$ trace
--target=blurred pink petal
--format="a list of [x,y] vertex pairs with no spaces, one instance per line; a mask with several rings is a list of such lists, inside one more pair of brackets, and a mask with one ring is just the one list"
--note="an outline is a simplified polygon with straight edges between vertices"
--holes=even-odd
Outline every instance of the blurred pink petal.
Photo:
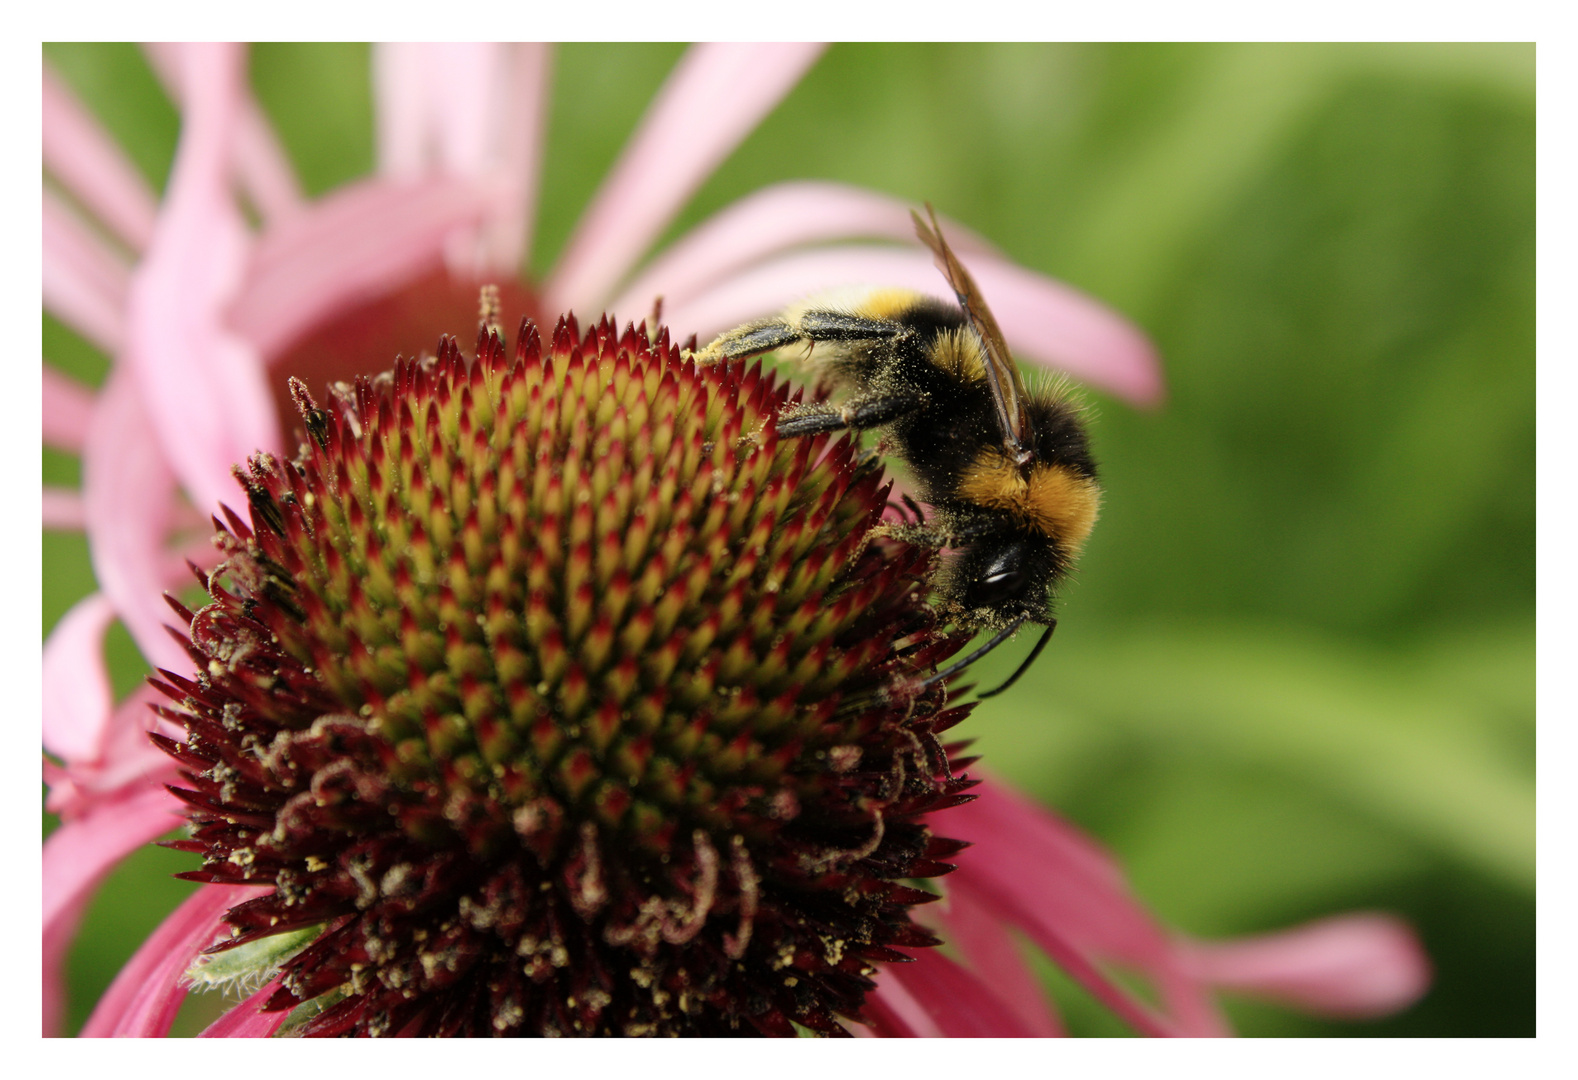
[[488,182],[494,200],[482,231],[457,233],[447,246],[450,269],[465,276],[518,271],[535,196],[544,128],[548,65],[546,46],[538,44],[401,44],[375,46],[373,60],[377,110],[380,171],[390,178],[412,180],[435,174]]
[[187,993],[181,978],[200,952],[223,934],[222,915],[230,907],[262,892],[258,887],[204,885],[178,907],[142,945],[107,990],[82,1030],[82,1037],[155,1037],[165,1035]]
[[[785,249],[818,242],[859,237],[885,238],[913,244],[916,235],[910,214],[914,204],[884,194],[833,182],[797,181],[777,184],[744,197],[702,223],[659,255],[625,287],[609,310],[634,315],[651,309],[654,297],[663,296],[666,305],[683,303],[709,287]],[[977,234],[944,217],[947,237],[955,250],[966,254],[996,250]]]
[[83,893],[73,904],[58,910],[53,924],[47,923],[44,928],[41,953],[42,969],[41,1006],[42,1036],[48,1038],[62,1036],[66,1012],[67,986],[64,977],[64,963],[73,937],[86,909],[89,896]]
[[129,272],[124,261],[79,218],[57,195],[45,189],[42,202],[43,304],[51,313],[103,351],[115,352],[125,335],[124,310]]
[[[304,200],[293,168],[270,123],[247,88],[242,86],[236,100],[231,162],[242,189],[265,222],[272,224],[288,220],[304,209]],[[184,116],[191,109],[188,95],[189,75],[183,67],[189,54],[204,47],[196,44],[150,43],[143,46],[144,52],[170,98],[180,107]],[[209,92],[209,88],[200,82],[194,87],[198,94]]]
[[161,452],[157,436],[130,371],[114,370],[99,397],[83,456],[82,471],[88,535],[95,576],[104,594],[111,600],[146,659],[158,666],[180,666],[189,662],[185,652],[162,630],[171,615],[158,596],[167,578],[169,559],[163,546],[174,502],[175,480]]
[[1028,1026],[1006,1002],[1000,987],[964,968],[935,949],[918,950],[914,964],[885,964],[880,971],[877,990],[868,998],[868,1010],[872,1015],[872,1027],[885,1035],[915,1037],[1044,1037],[1055,1033],[1042,1025]]
[[282,985],[276,977],[228,1011],[199,1034],[198,1038],[267,1038],[272,1036],[290,1016],[289,1010],[264,1013],[259,1010]]
[[[1028,965],[1023,945],[993,913],[980,905],[969,891],[947,891],[944,911],[938,915],[939,934],[962,955],[971,970],[992,987],[1004,1010],[1011,1012],[1027,1033],[1039,1037],[1055,1037],[1064,1034],[1061,1023],[1051,1010],[1045,990]],[[920,908],[917,913],[924,919],[934,908]]]
[[97,754],[100,736],[110,716],[113,700],[103,654],[104,635],[115,618],[115,609],[103,593],[95,593],[78,602],[59,621],[44,644],[42,688],[43,744],[47,751],[67,761],[91,758]]
[[930,1038],[944,1036],[939,1021],[924,1004],[910,991],[903,980],[890,976],[890,971],[899,965],[886,965],[880,969],[876,987],[867,995],[864,1010],[872,1022],[868,1025],[855,1025],[853,1031],[858,1035],[885,1037],[907,1037]]
[[804,44],[711,44],[693,45],[677,65],[578,224],[546,286],[545,305],[549,311],[583,310],[588,313],[599,311],[617,283],[647,249],[687,199],[808,70],[824,46]]
[[293,168],[280,143],[276,133],[257,103],[249,94],[241,100],[239,126],[236,136],[234,163],[247,197],[264,221],[271,226],[288,220],[305,209],[305,201]]
[[135,372],[165,456],[197,506],[211,507],[235,491],[229,468],[257,449],[279,450],[278,420],[262,366],[252,348],[225,325],[221,316],[240,283],[248,246],[246,231],[229,194],[232,133],[242,72],[240,51],[230,46],[191,47],[181,50],[185,108],[180,142],[154,241],[134,277],[129,301],[127,351],[122,361]]
[[42,434],[44,443],[57,449],[79,454],[86,438],[94,403],[93,391],[46,363],[42,366]]
[[43,68],[43,163],[46,170],[59,180],[71,193],[132,249],[141,251],[152,239],[157,201],[147,181],[45,61]]
[[1315,1014],[1341,1018],[1364,1018],[1390,1014],[1411,1005],[1427,991],[1431,976],[1430,964],[1413,930],[1399,920],[1383,914],[1353,914],[1324,919],[1285,931],[1221,943],[1189,943],[1184,950],[1185,964],[1194,976],[1225,990],[1242,992]]
[[[966,261],[1013,351],[1021,361],[1033,361],[1065,371],[1081,381],[1137,404],[1155,404],[1163,393],[1158,357],[1146,337],[1128,322],[1082,292],[988,254],[979,252]],[[725,329],[784,306],[786,299],[849,286],[878,284],[905,288],[953,300],[928,251],[876,247],[844,246],[791,254],[752,267],[696,297],[665,306],[665,320],[680,340],[693,331],[703,342]]]
[[[949,811],[948,830],[975,843],[957,857],[960,869],[947,880],[949,894],[961,894],[1007,923],[1019,927],[1059,965],[1102,1002],[1143,1034],[1225,1035],[1226,1028],[1204,988],[1184,970],[1173,942],[1131,895],[1117,867],[1094,843],[1038,806],[993,782],[973,789],[980,798]],[[1101,971],[1103,964],[1117,963],[1144,973],[1158,989],[1168,1014],[1160,1018]]]
[[336,312],[389,291],[435,265],[441,259],[446,237],[456,228],[482,221],[490,203],[485,189],[467,181],[436,179],[407,184],[368,182],[345,188],[318,202],[297,219],[265,235],[256,246],[244,285],[232,306],[231,323],[264,357],[273,358],[302,334]]
[[423,44],[397,42],[374,45],[371,57],[375,107],[376,143],[379,173],[390,178],[409,180],[422,176],[431,164],[430,81],[438,76],[431,55]]
[[161,787],[146,786],[121,792],[120,797],[102,802],[87,816],[63,822],[44,843],[42,864],[43,922],[43,983],[45,1004],[45,1034],[58,1034],[59,1003],[63,995],[62,967],[67,949],[93,891],[124,856],[183,823],[177,800]]
[[95,741],[87,752],[63,758],[60,765],[46,758],[43,763],[44,777],[50,788],[44,808],[67,819],[93,813],[99,802],[119,800],[129,788],[175,781],[179,771],[171,759],[152,744],[147,735],[153,729],[176,738],[181,732],[152,712],[150,707],[164,700],[147,685],[138,687],[108,714]]
[[80,531],[85,527],[85,507],[81,496],[77,491],[45,485],[42,490],[41,503],[42,527],[47,530]]
[[501,121],[497,147],[501,193],[498,209],[491,215],[483,234],[483,255],[486,265],[517,274],[532,241],[547,125],[547,111],[551,78],[551,54],[547,45],[539,43],[519,43],[512,45],[504,82],[504,98],[499,110]]

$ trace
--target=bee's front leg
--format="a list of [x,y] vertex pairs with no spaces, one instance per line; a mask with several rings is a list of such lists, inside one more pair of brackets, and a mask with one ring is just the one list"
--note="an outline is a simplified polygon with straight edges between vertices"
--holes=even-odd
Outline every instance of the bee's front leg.
[[887,424],[922,407],[926,401],[926,395],[918,391],[861,394],[838,404],[822,402],[807,403],[784,410],[777,425],[777,432],[782,437],[800,437],[850,429],[859,431]]

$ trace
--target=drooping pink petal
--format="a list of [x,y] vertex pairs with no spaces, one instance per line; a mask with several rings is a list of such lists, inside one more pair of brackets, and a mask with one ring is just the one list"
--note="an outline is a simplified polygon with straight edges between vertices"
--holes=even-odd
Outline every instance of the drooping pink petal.
[[67,987],[64,975],[64,965],[68,948],[85,911],[89,897],[84,895],[75,905],[58,911],[53,928],[46,924],[41,951],[42,968],[41,1007],[42,1034],[45,1039],[62,1036],[66,1013]]
[[[235,177],[254,208],[269,226],[288,220],[304,209],[305,201],[293,168],[272,126],[248,88],[243,85],[239,89],[236,104],[232,148]],[[188,99],[187,75],[183,67],[187,51],[201,46],[175,43],[150,43],[142,46],[152,68],[172,100],[185,111]],[[196,93],[208,91],[199,83]]]
[[1051,1034],[1043,1025],[1029,1026],[1004,999],[1001,988],[975,974],[935,949],[917,950],[915,963],[881,965],[877,990],[868,997],[867,1009],[872,1013],[873,1026],[883,1033],[925,1037],[1044,1037]]
[[548,67],[548,47],[538,44],[396,44],[375,46],[373,61],[380,172],[387,177],[408,181],[439,174],[484,183],[494,197],[482,230],[458,230],[446,244],[448,265],[459,275],[517,274],[535,201],[545,121]]
[[[985,783],[974,789],[979,799],[949,811],[947,826],[951,834],[972,840],[974,846],[958,855],[959,870],[947,880],[949,894],[968,894],[971,901],[1024,932],[1061,967],[1115,1013],[1142,1033],[1165,1035],[1220,1035],[1228,1031],[1204,986],[1183,968],[1176,944],[1131,895],[1116,865],[1090,840],[1043,809],[999,784]],[[1167,1014],[1160,1017],[1115,983],[1102,969],[1113,963],[1147,975],[1160,994]]]
[[599,311],[613,289],[700,184],[803,76],[820,54],[823,46],[802,44],[698,44],[686,53],[659,93],[573,233],[545,291],[547,310]]
[[[391,163],[397,174],[413,179],[426,173],[478,180],[492,178],[500,149],[499,138],[508,78],[506,45],[494,43],[438,43],[434,44],[398,44],[379,50],[375,62],[375,86],[389,85],[393,98],[404,96],[399,112],[420,118],[420,123],[406,130],[392,123],[391,135],[406,142],[392,148]],[[446,242],[446,263],[458,275],[474,275],[488,271],[477,230],[469,229],[455,231]]]
[[63,822],[45,841],[42,860],[43,928],[43,990],[46,1003],[45,1034],[57,1033],[63,989],[62,967],[67,949],[94,890],[123,857],[182,823],[179,802],[160,786],[151,785],[125,789],[116,798],[104,800],[88,815]]
[[42,247],[43,259],[42,290],[44,308],[105,352],[115,352],[125,338],[124,310],[129,270],[124,260],[96,235],[57,195],[46,189],[43,193]]
[[306,203],[293,167],[271,124],[254,98],[248,93],[241,102],[235,149],[235,166],[248,199],[268,226],[274,226],[301,213]]
[[176,739],[185,738],[179,726],[158,716],[151,708],[165,700],[147,684],[139,686],[111,711],[91,756],[68,759],[60,766],[46,758],[44,762],[45,779],[50,788],[45,809],[69,819],[92,811],[101,801],[118,799],[123,791],[131,787],[174,782],[180,774],[176,763],[147,738],[152,730]]
[[376,181],[351,185],[318,202],[297,219],[267,233],[256,246],[243,288],[231,307],[231,325],[263,356],[271,359],[335,311],[375,297],[432,269],[441,260],[446,238],[456,229],[482,221],[492,203],[487,189],[467,180],[434,179],[405,184]]
[[[1148,405],[1158,402],[1164,390],[1155,350],[1140,331],[1101,304],[1074,289],[989,254],[978,253],[966,261],[1016,357],[1053,367],[1135,404]],[[721,331],[815,293],[852,286],[894,286],[951,299],[947,285],[924,250],[853,246],[842,246],[786,255],[745,270],[695,297],[665,307],[665,321],[681,340],[693,331],[703,343]]]
[[504,75],[504,97],[497,110],[500,130],[497,135],[499,203],[483,229],[483,264],[500,272],[517,274],[532,240],[547,123],[547,109],[551,80],[551,52],[545,43],[520,43],[509,46]]
[[277,417],[262,364],[250,345],[226,326],[222,316],[240,283],[250,241],[229,192],[233,132],[242,70],[240,49],[228,46],[192,46],[181,49],[184,111],[182,133],[153,244],[135,274],[130,294],[126,362],[137,377],[164,454],[197,506],[210,507],[234,495],[230,467],[258,449],[277,450],[281,443]]
[[106,226],[135,251],[141,251],[152,239],[156,210],[156,197],[145,179],[46,61],[43,66],[42,137],[44,167]]
[[413,180],[424,175],[432,164],[431,149],[433,136],[429,90],[431,79],[437,76],[427,46],[418,43],[395,42],[377,44],[372,48],[371,63],[375,110],[374,114],[378,171],[382,176],[403,180]]
[[943,1035],[939,1021],[910,990],[903,980],[892,976],[891,972],[901,965],[883,965],[879,970],[875,988],[867,996],[863,1009],[871,1021],[869,1026],[859,1024],[853,1029],[857,1035],[872,1035],[891,1038],[935,1038]]
[[1013,1013],[1027,1033],[1040,1037],[1056,1037],[1065,1033],[1040,982],[1029,968],[1021,945],[995,914],[979,905],[970,892],[949,892],[945,904],[919,909],[922,916],[936,912],[935,922],[941,927],[940,935],[962,955],[969,968],[991,987],[1004,1008]]
[[1285,931],[1227,942],[1183,943],[1183,964],[1195,977],[1219,987],[1274,1001],[1307,1012],[1341,1018],[1381,1017],[1409,1006],[1424,994],[1431,980],[1431,966],[1413,930],[1399,920],[1376,912],[1331,917]]
[[[664,296],[665,306],[685,303],[708,288],[773,255],[795,247],[821,242],[869,237],[915,242],[910,203],[881,193],[832,182],[794,181],[770,186],[738,200],[692,230],[661,253],[624,288],[610,310],[629,315],[650,310],[655,296]],[[996,251],[983,237],[944,217],[945,232],[951,246],[961,254]]]
[[121,368],[113,371],[98,399],[82,462],[83,490],[89,546],[96,578],[147,659],[158,666],[175,667],[188,662],[185,654],[162,629],[171,616],[159,596],[168,578],[170,557],[162,547],[174,505],[175,483],[132,373]]
[[79,602],[60,619],[44,644],[42,690],[43,748],[65,761],[86,760],[97,756],[100,738],[111,713],[113,698],[103,655],[104,636],[115,617],[115,610],[104,593],[94,593]]
[[269,1038],[285,1023],[291,1013],[287,1010],[265,1013],[259,1010],[282,985],[277,977],[227,1011],[200,1034],[198,1038]]
[[253,886],[204,885],[178,907],[142,945],[112,983],[83,1028],[83,1037],[157,1037],[166,1035],[186,993],[181,979],[200,951],[213,943],[222,931],[222,914],[231,907],[266,890]]
[[84,501],[78,491],[46,485],[42,488],[41,501],[41,516],[43,528],[47,530],[68,531],[81,531],[85,526],[86,518]]
[[84,444],[94,404],[94,394],[90,389],[74,379],[63,374],[46,362],[42,366],[42,439],[46,445],[72,453],[80,453]]

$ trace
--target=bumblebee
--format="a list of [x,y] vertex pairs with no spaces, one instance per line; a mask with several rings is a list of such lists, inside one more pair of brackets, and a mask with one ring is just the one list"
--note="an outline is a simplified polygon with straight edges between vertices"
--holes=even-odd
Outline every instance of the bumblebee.
[[781,437],[879,428],[886,450],[906,465],[921,499],[932,508],[928,519],[907,499],[916,521],[879,527],[903,540],[948,550],[933,585],[943,608],[961,629],[994,631],[987,643],[921,685],[950,677],[1004,642],[1028,621],[1046,628],[1027,658],[1008,680],[982,698],[1005,691],[1037,658],[1055,629],[1051,595],[1069,571],[1098,516],[1101,494],[1080,409],[1059,385],[1028,392],[993,317],[973,280],[943,238],[934,212],[928,203],[929,225],[912,211],[916,230],[957,297],[957,306],[907,290],[887,289],[816,299],[724,333],[695,355],[700,364],[749,358],[803,342],[837,386],[848,391],[840,400],[804,403],[782,411],[776,426]]

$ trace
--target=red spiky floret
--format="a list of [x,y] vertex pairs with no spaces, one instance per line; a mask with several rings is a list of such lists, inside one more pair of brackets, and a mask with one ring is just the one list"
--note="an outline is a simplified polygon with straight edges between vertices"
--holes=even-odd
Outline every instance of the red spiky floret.
[[935,942],[908,914],[934,895],[899,882],[945,873],[961,843],[932,835],[921,816],[970,797],[936,736],[964,715],[922,678],[960,644],[942,633],[926,600],[931,555],[875,532],[888,492],[878,464],[845,442],[778,439],[772,423],[790,391],[758,366],[694,367],[666,338],[603,320],[582,336],[572,316],[559,322],[545,351],[535,326],[523,322],[512,357],[498,334],[484,331],[470,360],[447,338],[434,356],[331,391],[327,406],[292,385],[307,439],[293,462],[258,453],[239,471],[251,524],[226,508],[216,541],[228,558],[201,581],[213,601],[196,612],[177,606],[200,664],[194,679],[163,673],[188,738],[155,740],[183,766],[192,837],[173,846],[204,855],[193,881],[262,884],[271,891],[228,912],[235,935],[216,950],[297,928],[322,931],[284,966],[270,1009],[314,1003],[303,1034],[740,1034],[843,1033],[839,1018],[858,1018],[876,963]]

